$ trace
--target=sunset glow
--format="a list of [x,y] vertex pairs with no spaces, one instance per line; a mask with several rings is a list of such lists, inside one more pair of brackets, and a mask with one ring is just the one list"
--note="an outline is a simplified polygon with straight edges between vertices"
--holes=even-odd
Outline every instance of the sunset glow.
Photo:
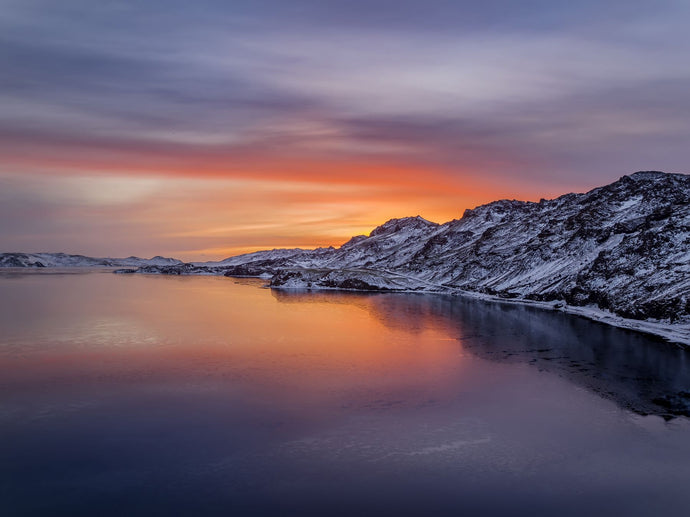
[[684,172],[688,162],[690,72],[684,64],[690,44],[683,30],[689,7],[675,2],[631,5],[623,2],[564,4],[544,1],[529,13],[507,3],[499,10],[456,1],[419,10],[414,2],[354,2],[261,2],[201,2],[168,9],[167,3],[9,2],[0,13],[3,52],[0,100],[0,239],[3,251],[60,251],[99,256],[162,254],[188,260],[208,260],[265,248],[335,246],[394,217],[418,215],[441,223],[461,216],[465,209],[500,198],[533,200],[591,188],[642,168]]

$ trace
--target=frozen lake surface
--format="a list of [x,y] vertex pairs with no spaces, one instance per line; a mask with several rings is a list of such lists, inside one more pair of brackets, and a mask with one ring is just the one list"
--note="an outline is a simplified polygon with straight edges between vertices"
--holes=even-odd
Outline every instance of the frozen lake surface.
[[690,353],[661,341],[560,313],[440,295],[281,292],[262,289],[263,281],[208,277],[184,277],[12,271],[0,275],[0,514],[9,516],[146,515],[460,515],[507,516],[687,515],[690,502],[690,379]]

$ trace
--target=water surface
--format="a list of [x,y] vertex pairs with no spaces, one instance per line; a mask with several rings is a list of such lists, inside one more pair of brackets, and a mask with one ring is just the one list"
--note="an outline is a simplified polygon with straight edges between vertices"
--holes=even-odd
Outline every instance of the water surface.
[[435,295],[277,292],[262,288],[263,281],[207,277],[115,275],[109,273],[49,274],[0,274],[0,512],[4,515],[423,515],[686,515],[690,502],[690,424],[685,416],[690,392],[689,353],[660,341],[556,312]]

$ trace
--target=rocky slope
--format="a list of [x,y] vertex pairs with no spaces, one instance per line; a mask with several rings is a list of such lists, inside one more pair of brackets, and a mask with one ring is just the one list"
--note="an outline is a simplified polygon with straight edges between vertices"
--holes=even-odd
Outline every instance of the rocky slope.
[[690,323],[690,176],[647,171],[625,176],[612,184],[581,194],[567,194],[556,199],[533,202],[501,200],[466,211],[461,218],[441,225],[416,217],[390,220],[367,235],[355,237],[339,248],[275,250],[234,257],[220,263],[144,268],[141,272],[225,274],[229,276],[270,276],[272,288],[336,288],[378,290],[418,290],[463,291],[521,300],[558,301],[571,306],[605,309],[624,318],[658,320],[671,323]]
[[33,268],[54,267],[132,267],[137,268],[148,265],[157,266],[183,265],[182,261],[176,259],[157,256],[150,259],[145,259],[137,257],[119,258],[98,258],[60,253],[1,253],[0,258],[0,267],[29,267]]

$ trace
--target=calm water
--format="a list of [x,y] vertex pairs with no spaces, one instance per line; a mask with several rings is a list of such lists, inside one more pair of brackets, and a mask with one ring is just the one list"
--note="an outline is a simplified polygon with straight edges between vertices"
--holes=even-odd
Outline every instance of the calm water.
[[272,292],[261,288],[263,281],[200,277],[119,276],[108,273],[50,274],[0,274],[0,515],[455,515],[687,515],[690,504],[690,421],[681,415],[690,396],[690,354],[663,343],[559,313],[431,295]]

